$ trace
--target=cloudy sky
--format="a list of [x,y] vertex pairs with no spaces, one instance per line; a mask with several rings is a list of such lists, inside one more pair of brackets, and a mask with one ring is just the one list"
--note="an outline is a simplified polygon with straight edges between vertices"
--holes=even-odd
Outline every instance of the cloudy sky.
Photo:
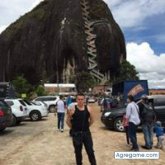
[[[165,14],[165,0],[104,0],[108,5],[114,17],[114,18],[121,28],[124,34],[126,42],[127,52],[127,59],[131,64],[135,65],[136,69],[139,73],[140,79],[147,79],[149,83],[149,88],[165,88],[165,27],[165,20],[164,22]],[[0,19],[0,33],[8,26],[22,15],[31,10],[35,6],[42,0],[5,0],[0,3],[0,12],[1,10]]]

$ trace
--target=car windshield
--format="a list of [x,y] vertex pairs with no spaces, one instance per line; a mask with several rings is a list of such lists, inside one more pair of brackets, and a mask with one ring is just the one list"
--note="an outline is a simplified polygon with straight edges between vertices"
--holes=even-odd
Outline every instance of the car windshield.
[[34,100],[38,101],[53,101],[57,99],[57,97],[53,96],[48,96],[44,97],[39,97]]
[[32,105],[29,101],[25,100],[24,101],[25,103],[29,105]]
[[24,106],[26,106],[25,102],[23,100],[19,100],[20,103]]
[[14,105],[13,101],[10,101],[6,100],[5,102],[10,106]]
[[36,106],[43,105],[39,102],[31,102],[32,105],[38,105]]

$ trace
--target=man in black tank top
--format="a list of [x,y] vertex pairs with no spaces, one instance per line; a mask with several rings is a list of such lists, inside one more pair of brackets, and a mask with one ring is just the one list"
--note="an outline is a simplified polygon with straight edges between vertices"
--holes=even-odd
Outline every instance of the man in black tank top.
[[91,134],[89,127],[93,124],[94,121],[92,109],[86,105],[84,105],[85,97],[83,94],[78,94],[77,97],[77,105],[73,106],[68,112],[67,117],[67,122],[68,126],[72,129],[72,136],[73,144],[75,152],[76,161],[77,165],[82,165],[82,146],[84,145],[91,165],[96,165],[96,161],[93,148],[93,142]]

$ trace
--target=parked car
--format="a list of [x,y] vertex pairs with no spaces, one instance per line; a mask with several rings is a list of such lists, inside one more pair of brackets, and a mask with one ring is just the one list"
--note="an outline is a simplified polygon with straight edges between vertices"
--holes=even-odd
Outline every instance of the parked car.
[[12,114],[10,106],[9,107],[7,103],[6,105],[6,102],[0,99],[0,132],[4,130],[6,127],[10,126],[10,125],[12,121]]
[[45,102],[41,101],[32,101],[30,102],[36,105],[39,105],[48,110],[48,106]]
[[150,95],[149,97],[148,95],[148,100],[149,98],[150,102],[153,102],[154,108],[156,113],[157,119],[157,120],[161,121],[163,126],[165,126],[165,95]]
[[122,132],[124,131],[124,128],[122,124],[123,115],[125,114],[126,108],[127,107],[119,107],[121,108],[116,108],[103,111],[102,115],[101,116],[101,120],[104,125],[108,128],[113,129],[117,131]]
[[[113,129],[117,131],[122,132],[124,131],[124,128],[122,124],[123,115],[125,114],[126,110],[126,106],[123,106],[123,107],[111,109],[108,109],[102,113],[101,118],[102,123],[107,127],[111,129]],[[154,105],[154,108],[156,115],[157,120],[161,121],[163,126],[165,126],[165,95],[161,96],[160,95],[154,96],[150,95],[152,96],[148,96],[149,102],[150,103]]]
[[49,113],[50,112],[54,112],[55,110],[56,104],[57,106],[57,101],[59,100],[59,96],[40,96],[32,100],[35,101],[41,101],[47,104],[48,108]]
[[18,98],[19,99],[4,99],[4,100],[11,108],[12,113],[13,117],[13,119],[11,125],[12,126],[19,124],[27,117],[27,109],[26,105],[23,100]]
[[29,116],[32,121],[36,121],[40,120],[44,117],[47,117],[48,115],[48,110],[43,105],[39,105],[32,102],[30,102],[26,100],[25,101],[24,99],[25,105],[26,103],[28,118]]

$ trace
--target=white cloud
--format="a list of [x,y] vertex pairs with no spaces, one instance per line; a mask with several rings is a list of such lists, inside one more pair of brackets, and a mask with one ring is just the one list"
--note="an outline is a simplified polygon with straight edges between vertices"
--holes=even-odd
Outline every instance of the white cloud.
[[136,67],[136,69],[140,74],[140,79],[145,79],[149,80],[150,89],[151,87],[160,87],[165,88],[165,54],[156,55],[150,46],[149,43],[145,42],[144,42],[140,44],[134,43],[133,42],[127,44],[127,60]]
[[0,12],[1,10],[0,19],[0,33],[11,23],[18,19],[21,15],[23,15],[27,12],[29,11],[42,1],[44,0],[5,0],[0,3]]
[[156,80],[150,80],[148,81],[150,85],[150,87],[149,85],[150,89],[154,88],[157,89],[155,88],[160,89],[160,88],[163,89],[165,88],[165,79],[163,79],[158,81]]
[[157,14],[165,13],[165,1],[163,0],[129,0],[125,1],[119,0],[104,0],[108,5],[115,19],[119,24],[121,27],[125,28],[132,27],[136,27],[136,26],[141,24],[148,18],[154,15],[159,15]]

